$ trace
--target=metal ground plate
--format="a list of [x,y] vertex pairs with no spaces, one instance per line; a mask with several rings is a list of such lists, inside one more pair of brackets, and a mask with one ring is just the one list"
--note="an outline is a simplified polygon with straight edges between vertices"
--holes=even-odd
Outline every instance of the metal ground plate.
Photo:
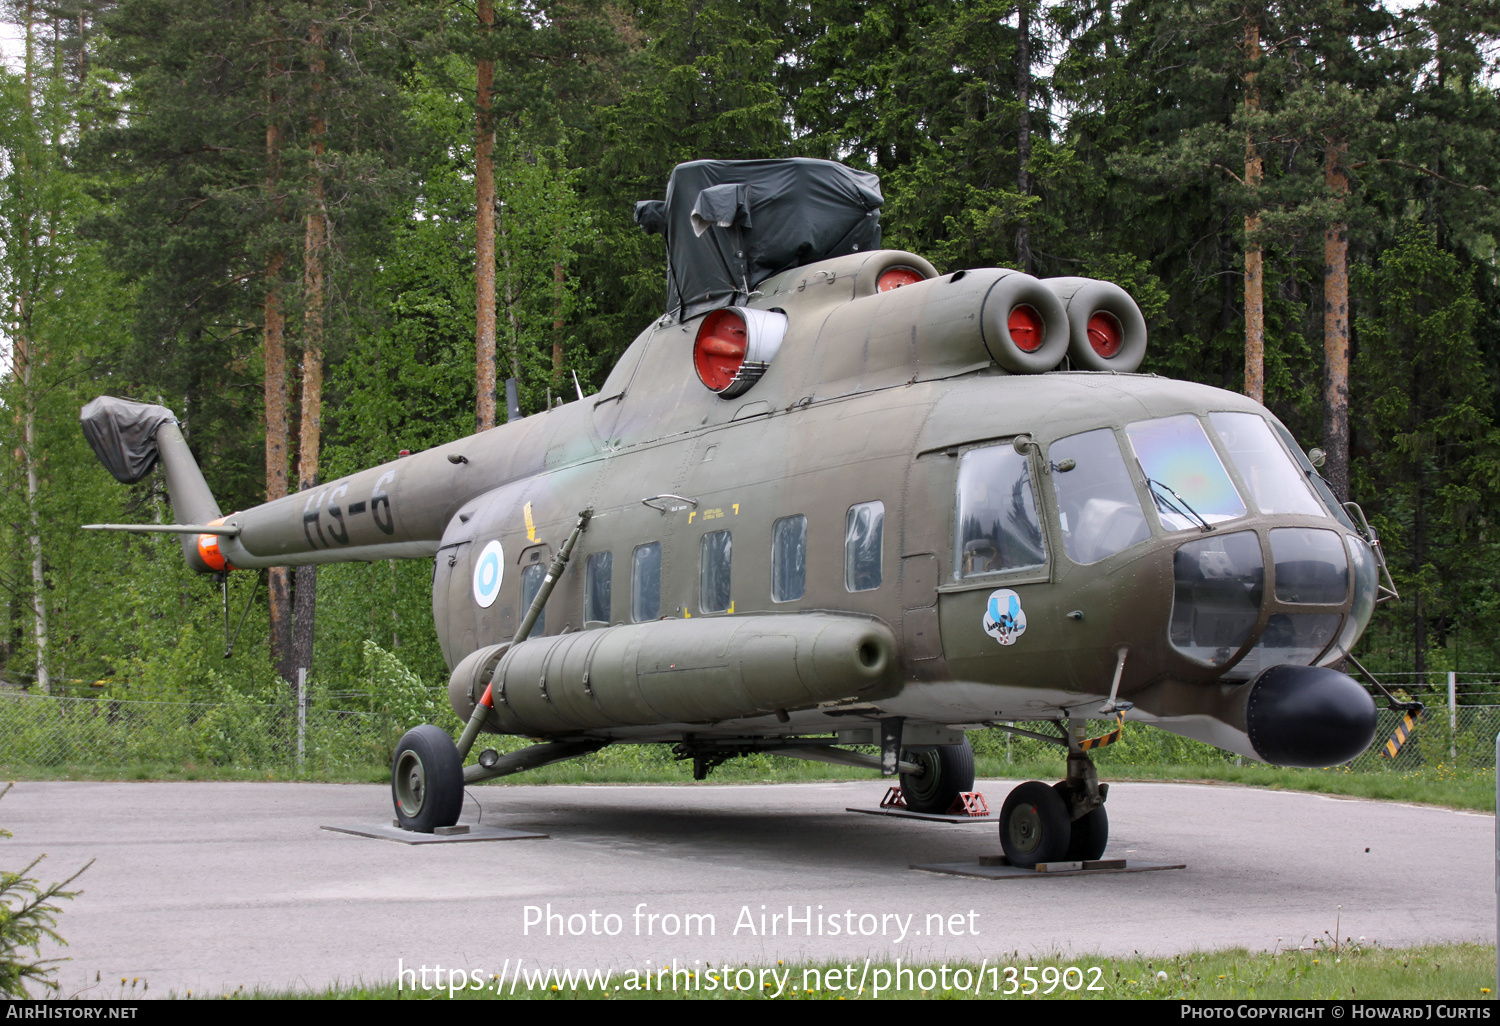
[[950,814],[934,814],[922,813],[900,808],[864,808],[846,807],[847,812],[957,824],[996,824],[999,820],[997,815],[981,816],[973,816]]
[[404,830],[389,824],[359,824],[350,826],[321,825],[323,830],[392,841],[412,845],[516,840],[548,838],[547,834],[482,825],[470,825],[468,832],[445,834],[427,834]]
[[909,869],[942,874],[987,879],[1046,878],[1050,877],[1149,872],[1187,868],[1184,864],[1157,863],[1134,860],[1099,860],[1103,864],[1091,865],[1084,863],[1054,863],[1048,871],[1026,869],[1004,864],[985,864],[973,861],[969,862],[909,865]]

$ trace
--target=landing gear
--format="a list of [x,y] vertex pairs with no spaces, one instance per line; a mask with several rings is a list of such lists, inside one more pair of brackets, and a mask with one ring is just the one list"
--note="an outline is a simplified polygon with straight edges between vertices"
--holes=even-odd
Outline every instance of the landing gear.
[[915,763],[923,767],[922,774],[900,773],[901,795],[908,809],[916,812],[942,814],[949,812],[961,792],[973,791],[975,774],[973,750],[966,737],[962,744],[933,746],[902,750],[901,760]]
[[421,725],[407,732],[398,745],[392,764],[392,796],[397,820],[403,829],[430,834],[435,828],[454,825],[463,809],[463,766],[454,743],[446,732],[434,725]]
[[1002,806],[999,829],[1002,848],[1009,864],[1022,868],[1032,868],[1039,862],[1064,861],[1071,838],[1071,827],[1065,802],[1055,789],[1041,782],[1031,781],[1017,786],[1009,795]]
[[1069,736],[1066,779],[1051,786],[1035,781],[1021,784],[1012,791],[1002,806],[999,827],[1001,845],[1008,861],[1017,867],[1032,868],[1038,863],[1061,861],[1089,861],[1099,859],[1104,853],[1108,838],[1108,818],[1104,807],[1109,785],[1100,783],[1092,759],[1079,746],[1080,731]]

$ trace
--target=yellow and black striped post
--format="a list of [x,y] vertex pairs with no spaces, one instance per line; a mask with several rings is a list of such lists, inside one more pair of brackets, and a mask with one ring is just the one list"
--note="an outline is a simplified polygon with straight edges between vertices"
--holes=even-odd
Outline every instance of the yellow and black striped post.
[[1111,732],[1102,736],[1083,740],[1079,742],[1080,751],[1088,751],[1106,746],[1119,740],[1123,731],[1123,712],[1117,716],[1116,728]]
[[1410,711],[1405,712],[1394,733],[1384,746],[1384,751],[1387,757],[1394,758],[1415,730],[1416,718],[1422,714],[1420,709],[1414,712]]

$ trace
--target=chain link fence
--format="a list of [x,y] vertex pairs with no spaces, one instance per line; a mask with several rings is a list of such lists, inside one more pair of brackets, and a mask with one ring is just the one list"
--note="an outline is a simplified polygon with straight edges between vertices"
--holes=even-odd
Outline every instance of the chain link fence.
[[[1379,709],[1375,738],[1370,747],[1345,766],[1356,772],[1452,771],[1456,773],[1495,768],[1495,737],[1500,731],[1500,705],[1458,706],[1451,717],[1447,707],[1430,705],[1417,721],[1416,728],[1392,758],[1384,748],[1403,718],[1401,712],[1391,709]],[[1242,761],[1232,753],[1144,724],[1134,724],[1127,720],[1120,740],[1093,753],[1102,773],[1109,767],[1140,765],[1169,766],[1209,766]],[[999,730],[972,731],[969,736],[977,754],[1008,763],[1032,765],[1064,764],[1064,752],[1061,746]],[[1105,735],[1114,729],[1114,721],[1088,721],[1089,736]],[[1030,724],[1016,725],[1047,733],[1047,725]]]
[[54,768],[72,765],[104,765],[165,764],[244,769],[299,769],[309,772],[332,772],[389,764],[404,727],[389,716],[359,711],[311,709],[299,720],[296,707],[244,703],[206,704],[71,698],[12,694],[0,696],[0,765]]
[[[407,725],[394,715],[346,709],[308,708],[299,720],[296,707],[242,702],[206,704],[41,696],[15,692],[0,694],[0,767],[34,767],[164,765],[331,774],[387,766]],[[1356,772],[1474,771],[1494,769],[1494,739],[1500,731],[1500,704],[1446,706],[1446,695],[1419,694],[1410,687],[1406,693],[1429,703],[1414,732],[1392,759],[1384,750],[1402,717],[1395,709],[1381,709],[1373,745],[1346,766]],[[1121,740],[1096,752],[1101,771],[1134,765],[1210,766],[1238,760],[1233,754],[1147,725],[1127,722]],[[977,755],[1001,762],[1028,765],[1063,763],[1061,746],[991,728],[969,733]],[[526,746],[526,739],[489,738],[486,743],[504,751]],[[1090,736],[1108,733],[1113,721],[1090,721]],[[456,732],[459,722],[448,714],[443,726]],[[1047,731],[1047,725],[1032,723],[1026,727]]]

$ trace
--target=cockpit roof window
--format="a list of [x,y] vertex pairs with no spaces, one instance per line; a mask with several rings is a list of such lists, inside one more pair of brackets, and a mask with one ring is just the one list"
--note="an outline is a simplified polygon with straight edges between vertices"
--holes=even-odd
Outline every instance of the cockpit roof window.
[[1326,516],[1327,512],[1309,489],[1306,476],[1295,466],[1263,418],[1253,413],[1220,411],[1209,413],[1209,419],[1250,493],[1250,497],[1262,514],[1299,514]]
[[1128,424],[1126,433],[1146,479],[1163,526],[1168,531],[1208,528],[1212,525],[1245,516],[1247,509],[1197,417],[1185,414]]

